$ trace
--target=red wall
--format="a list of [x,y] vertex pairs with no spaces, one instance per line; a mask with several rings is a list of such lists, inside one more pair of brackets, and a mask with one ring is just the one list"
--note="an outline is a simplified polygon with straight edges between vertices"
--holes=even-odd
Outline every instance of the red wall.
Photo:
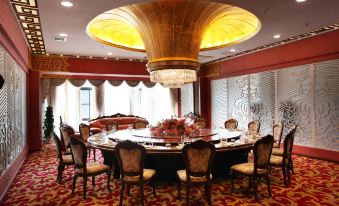
[[[5,49],[21,67],[27,73],[29,68],[31,67],[30,62],[30,54],[29,49],[26,43],[25,38],[16,19],[14,12],[12,10],[11,6],[7,0],[1,0],[0,13],[0,43]],[[15,159],[0,178],[0,200],[5,193],[12,182],[18,171],[25,159],[27,155],[28,149],[28,145],[25,145],[23,149],[16,160]],[[30,109],[27,107],[28,113]],[[29,125],[29,120],[27,122]]]
[[264,50],[257,52],[226,60],[220,63],[220,68],[219,72],[222,74],[214,78],[220,78],[240,75],[271,70],[307,64],[339,58],[339,29],[331,32],[290,43]]
[[146,69],[146,63],[144,62],[139,62],[119,61],[111,60],[97,59],[75,58],[70,58],[66,61],[71,65],[68,68],[69,72],[80,73],[86,73],[109,74],[116,74],[139,75],[149,75],[149,74]]
[[30,61],[30,52],[26,42],[25,38],[16,18],[11,6],[8,0],[1,0],[0,13],[0,43],[7,51],[26,72],[28,71],[28,68],[31,68]]

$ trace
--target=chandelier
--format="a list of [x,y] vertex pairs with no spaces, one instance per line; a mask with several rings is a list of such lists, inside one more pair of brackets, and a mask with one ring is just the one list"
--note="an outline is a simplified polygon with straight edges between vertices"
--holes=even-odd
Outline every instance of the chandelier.
[[159,1],[152,1],[147,3],[133,4],[113,9],[98,15],[87,25],[87,32],[90,37],[101,43],[115,47],[126,49],[139,52],[146,52],[148,61],[147,68],[150,74],[150,81],[160,83],[165,87],[178,88],[187,83],[191,83],[197,80],[197,73],[200,67],[198,57],[200,51],[216,49],[232,45],[246,40],[250,38],[258,32],[260,28],[260,21],[255,15],[243,9],[231,5],[199,0],[194,1],[184,0],[163,0]]

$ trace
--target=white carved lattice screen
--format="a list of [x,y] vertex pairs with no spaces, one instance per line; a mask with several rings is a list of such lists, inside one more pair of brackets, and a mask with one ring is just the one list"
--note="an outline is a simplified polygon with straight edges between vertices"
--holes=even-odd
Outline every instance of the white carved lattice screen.
[[194,112],[194,105],[193,88],[193,84],[185,84],[181,89],[181,115],[183,116],[191,112]]
[[298,128],[295,140],[295,144],[333,150],[339,150],[339,130],[338,126],[339,118],[339,60],[335,60],[313,64],[303,65],[295,67],[228,78],[215,80],[211,81],[211,105],[212,127],[223,127],[224,122],[230,118],[236,118],[239,122],[239,128],[247,130],[247,123],[252,120],[259,120],[261,123],[261,132],[264,134],[272,133],[272,129],[273,121],[281,121],[285,122],[284,136],[293,124],[298,124]]
[[18,156],[22,150],[25,144],[26,136],[26,74],[7,52],[0,46],[0,74],[4,77],[5,83],[2,89],[0,89],[0,176],[8,167]]

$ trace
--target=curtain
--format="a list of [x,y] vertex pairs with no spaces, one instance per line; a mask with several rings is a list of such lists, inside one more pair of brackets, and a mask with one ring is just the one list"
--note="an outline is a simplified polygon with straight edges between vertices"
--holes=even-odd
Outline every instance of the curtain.
[[106,80],[89,80],[90,84],[92,84],[95,88],[95,102],[96,106],[95,111],[93,115],[95,116],[93,117],[103,116],[103,107],[104,99],[103,101],[104,95],[104,88],[103,84],[104,84]]

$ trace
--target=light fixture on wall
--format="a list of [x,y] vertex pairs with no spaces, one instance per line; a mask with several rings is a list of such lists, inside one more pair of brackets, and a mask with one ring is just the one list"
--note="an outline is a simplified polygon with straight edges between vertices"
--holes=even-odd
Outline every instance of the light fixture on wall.
[[68,0],[63,0],[59,3],[64,7],[72,7],[73,5],[72,1]]
[[90,37],[101,43],[120,48],[147,53],[148,62],[147,69],[150,72],[150,81],[160,83],[167,87],[176,88],[197,80],[197,72],[200,66],[198,59],[199,52],[202,51],[220,48],[242,42],[256,34],[260,28],[260,21],[255,15],[241,8],[230,5],[219,3],[197,0],[198,1],[178,0],[163,0],[145,3],[130,5],[107,11],[94,18],[87,26],[87,32]]

